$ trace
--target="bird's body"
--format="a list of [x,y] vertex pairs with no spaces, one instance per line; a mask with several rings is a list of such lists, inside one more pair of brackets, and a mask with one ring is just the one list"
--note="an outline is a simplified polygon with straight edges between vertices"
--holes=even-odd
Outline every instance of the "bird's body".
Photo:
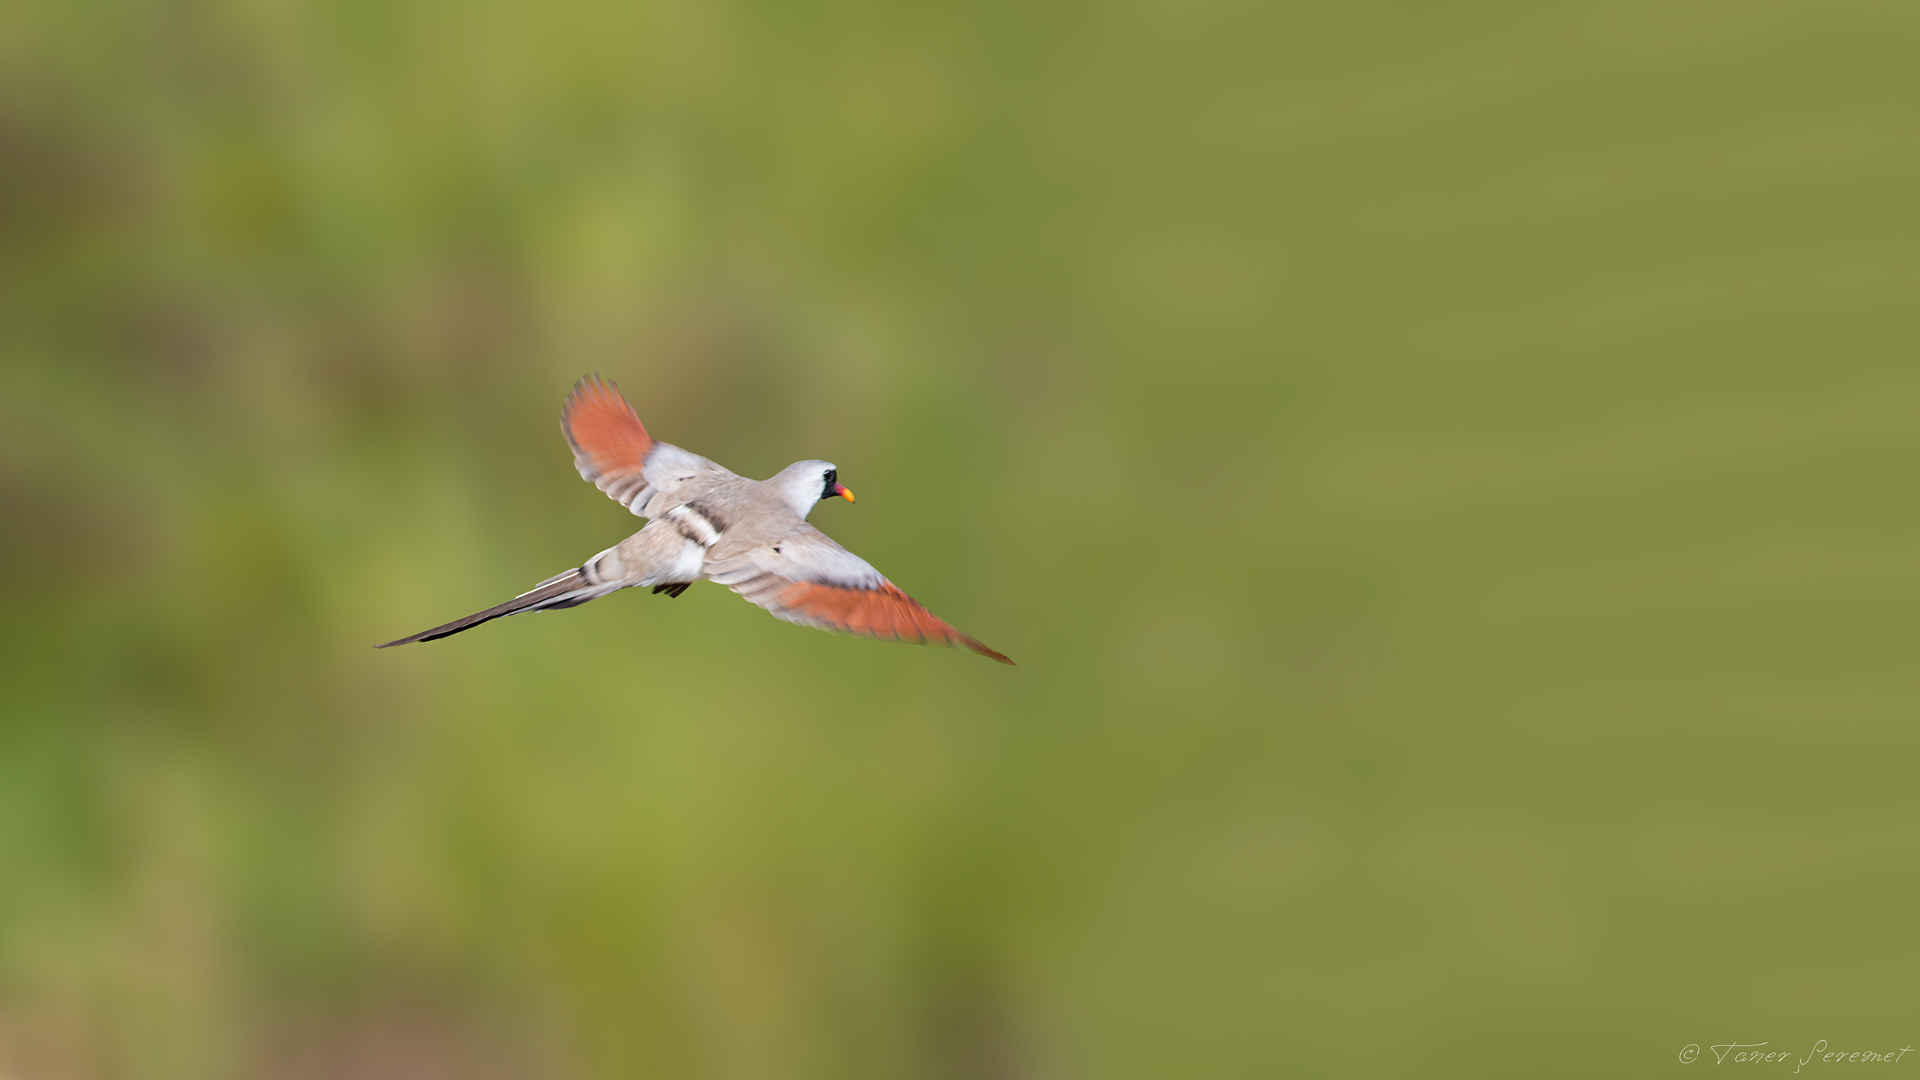
[[563,412],[562,424],[581,475],[649,523],[620,543],[504,604],[380,647],[441,638],[505,615],[575,606],[625,588],[644,587],[676,597],[691,584],[705,580],[724,585],[783,620],[837,632],[920,643],[965,647],[1006,664],[1009,659],[937,618],[859,558],[806,522],[816,502],[837,495],[853,501],[831,462],[799,461],[768,480],[751,480],[679,447],[653,440],[613,384],[589,377],[576,384]]

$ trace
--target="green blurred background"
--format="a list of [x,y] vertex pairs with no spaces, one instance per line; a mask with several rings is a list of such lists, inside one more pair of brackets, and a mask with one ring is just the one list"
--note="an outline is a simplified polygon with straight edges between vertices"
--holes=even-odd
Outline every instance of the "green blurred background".
[[[1684,1075],[1687,1043],[1889,1050],[1916,1038],[1920,801],[1914,780],[1920,457],[1920,7],[1892,2],[970,4],[561,0],[29,0],[0,6],[0,1067],[5,1079],[1062,1078]],[[639,522],[577,479],[555,421],[567,386],[588,370],[617,378],[656,435],[761,477],[802,456],[834,459],[861,502],[821,506],[813,521],[1019,665],[802,631],[706,585],[675,601],[639,592],[389,653],[368,646],[493,604],[617,541]]]

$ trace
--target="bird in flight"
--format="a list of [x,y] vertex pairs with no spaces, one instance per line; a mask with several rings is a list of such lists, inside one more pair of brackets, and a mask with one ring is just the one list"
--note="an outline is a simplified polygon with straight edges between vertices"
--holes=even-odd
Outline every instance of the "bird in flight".
[[572,607],[628,587],[646,587],[675,599],[693,583],[713,580],[781,619],[834,632],[917,643],[963,647],[1007,665],[1013,661],[935,616],[865,562],[805,521],[815,503],[837,496],[853,502],[854,494],[838,482],[836,466],[821,460],[800,460],[764,482],[748,479],[689,451],[652,439],[616,386],[593,375],[577,381],[563,408],[562,427],[583,477],[648,523],[631,537],[509,601],[443,625],[376,646],[380,648],[447,637],[504,615]]

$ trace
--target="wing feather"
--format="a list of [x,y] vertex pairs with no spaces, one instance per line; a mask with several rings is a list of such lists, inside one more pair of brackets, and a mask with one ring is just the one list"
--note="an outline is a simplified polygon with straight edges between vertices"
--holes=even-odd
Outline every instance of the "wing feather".
[[707,576],[785,621],[841,633],[915,643],[966,648],[1010,666],[1010,659],[943,621],[878,573],[874,568],[809,525],[802,525],[787,536],[708,565]]
[[645,488],[644,465],[655,444],[638,417],[613,384],[595,375],[582,378],[576,383],[563,408],[562,427],[575,456],[576,466],[583,477],[615,500],[630,508],[637,495]]
[[584,478],[638,516],[651,516],[646,512],[657,494],[670,494],[684,482],[701,476],[722,477],[734,475],[723,467],[679,447],[652,439],[635,412],[613,382],[592,374],[577,381],[563,408],[562,429],[575,456],[576,467]]

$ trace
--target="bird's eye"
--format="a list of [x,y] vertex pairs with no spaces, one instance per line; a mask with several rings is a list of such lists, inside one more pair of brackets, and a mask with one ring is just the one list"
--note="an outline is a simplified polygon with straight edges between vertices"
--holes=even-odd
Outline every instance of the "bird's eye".
[[836,471],[831,469],[824,472],[823,479],[828,483],[833,483],[836,478]]

